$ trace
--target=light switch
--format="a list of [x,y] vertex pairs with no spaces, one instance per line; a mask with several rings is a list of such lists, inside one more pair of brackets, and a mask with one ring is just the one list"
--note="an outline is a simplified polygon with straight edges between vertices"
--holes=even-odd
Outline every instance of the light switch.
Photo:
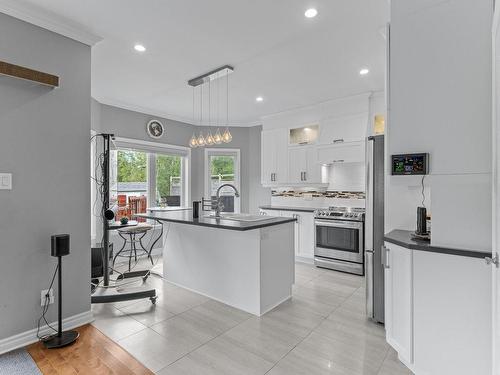
[[0,190],[12,190],[12,174],[10,173],[0,173]]

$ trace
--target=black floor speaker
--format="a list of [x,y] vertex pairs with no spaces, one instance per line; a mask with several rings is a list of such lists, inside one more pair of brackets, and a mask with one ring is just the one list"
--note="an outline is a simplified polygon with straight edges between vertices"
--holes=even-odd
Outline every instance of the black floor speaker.
[[42,341],[45,347],[50,349],[59,348],[69,345],[76,341],[80,334],[76,331],[62,331],[62,256],[69,254],[70,242],[69,235],[65,234],[63,235],[55,235],[51,237],[51,255],[58,258],[58,332]]

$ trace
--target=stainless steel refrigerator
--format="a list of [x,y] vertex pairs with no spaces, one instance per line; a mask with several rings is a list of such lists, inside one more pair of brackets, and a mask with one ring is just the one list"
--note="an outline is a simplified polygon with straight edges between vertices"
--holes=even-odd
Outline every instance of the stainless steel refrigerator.
[[384,135],[378,135],[376,136],[368,137],[366,144],[366,207],[365,230],[365,265],[366,295],[367,316],[377,322],[384,323],[384,269],[382,263],[382,248],[384,241],[384,180],[385,176],[384,169]]

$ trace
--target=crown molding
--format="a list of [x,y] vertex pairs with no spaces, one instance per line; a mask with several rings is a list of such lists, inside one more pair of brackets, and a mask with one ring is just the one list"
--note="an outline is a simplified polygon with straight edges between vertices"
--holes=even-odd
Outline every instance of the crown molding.
[[11,0],[0,0],[0,12],[8,15],[67,37],[87,45],[93,46],[104,38],[94,34],[84,26],[42,8],[38,6],[19,1]]
[[[191,118],[187,118],[170,114],[163,111],[141,106],[132,104],[117,100],[109,98],[99,97],[93,96],[94,99],[101,104],[119,108],[140,113],[147,115],[160,117],[164,119],[171,120],[184,123],[195,126],[205,127],[209,126],[214,127],[218,127],[213,124],[204,123],[200,124],[199,122],[195,121]],[[263,125],[261,121],[255,121],[253,122],[248,122],[242,123],[236,122],[228,123],[229,127],[250,127]],[[219,127],[222,128],[226,126],[220,125]]]

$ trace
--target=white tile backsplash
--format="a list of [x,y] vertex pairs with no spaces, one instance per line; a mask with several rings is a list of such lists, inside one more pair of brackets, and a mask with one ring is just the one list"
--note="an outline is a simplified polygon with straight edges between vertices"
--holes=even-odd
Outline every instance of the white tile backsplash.
[[364,192],[365,190],[365,167],[364,163],[337,163],[329,166],[327,175],[329,184],[328,189],[330,191],[346,191],[357,192],[355,191]]

